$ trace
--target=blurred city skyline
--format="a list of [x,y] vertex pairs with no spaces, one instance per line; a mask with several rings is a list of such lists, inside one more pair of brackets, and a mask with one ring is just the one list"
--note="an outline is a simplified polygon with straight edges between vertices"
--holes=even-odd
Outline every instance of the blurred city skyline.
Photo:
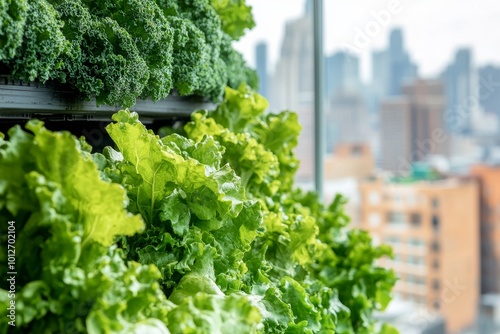
[[[444,1],[373,1],[368,5],[357,0],[348,3],[326,0],[323,102],[325,136],[323,195],[328,202],[339,192],[348,198],[347,210],[352,225],[369,231],[374,244],[387,244],[393,248],[394,258],[381,260],[380,265],[394,269],[399,278],[394,291],[395,300],[380,317],[394,325],[404,334],[499,334],[500,329],[500,54],[490,32],[500,30],[500,21],[492,22],[495,14],[500,17],[499,6],[484,6],[494,2],[484,0]],[[312,0],[265,3],[254,0],[257,27],[264,25],[265,35],[249,45],[252,49],[243,53],[256,69],[261,83],[258,91],[269,99],[271,112],[286,109],[297,112],[302,131],[295,151],[301,163],[296,178],[301,189],[313,189],[315,132],[314,121],[314,64]],[[328,16],[335,4],[347,14],[338,18]],[[271,26],[281,26],[282,32],[277,33]],[[267,5],[267,13],[260,12]],[[366,61],[374,65],[366,68]],[[300,2],[300,12],[295,6]]]
[[[466,48],[472,49],[476,66],[493,65],[500,65],[500,57],[496,51],[491,37],[495,31],[500,31],[500,4],[487,0],[465,0],[461,1],[445,0],[440,1],[422,0],[417,3],[406,0],[376,0],[369,3],[360,0],[348,1],[338,1],[326,0],[324,4],[324,43],[325,57],[339,51],[347,51],[360,57],[360,77],[365,84],[370,81],[372,72],[371,55],[373,51],[387,47],[390,31],[395,28],[400,28],[405,35],[406,48],[419,66],[419,72],[422,77],[436,77],[453,59],[457,49]],[[268,45],[268,63],[269,73],[273,73],[279,57],[287,23],[304,15],[306,0],[275,0],[271,2],[262,0],[250,0],[249,3],[253,8],[256,25],[244,38],[234,45],[242,53],[249,64],[255,67],[255,46],[262,41]]]

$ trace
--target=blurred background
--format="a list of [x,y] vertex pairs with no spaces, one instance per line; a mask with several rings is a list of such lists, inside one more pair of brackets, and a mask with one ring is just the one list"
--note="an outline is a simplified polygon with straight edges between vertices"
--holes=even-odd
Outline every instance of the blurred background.
[[[375,244],[390,244],[394,248],[395,259],[383,259],[379,265],[394,268],[400,279],[394,291],[394,301],[378,317],[398,327],[402,334],[479,333],[500,333],[500,39],[500,2],[493,0],[372,0],[325,0],[323,6],[324,82],[323,86],[325,122],[323,197],[328,202],[338,191],[349,198],[348,211],[352,219],[352,226],[370,230]],[[235,45],[243,53],[247,62],[257,69],[260,79],[260,93],[270,101],[270,111],[292,110],[297,112],[303,128],[297,152],[302,163],[296,179],[304,189],[314,189],[314,81],[313,0],[246,0],[253,8],[256,27]]]

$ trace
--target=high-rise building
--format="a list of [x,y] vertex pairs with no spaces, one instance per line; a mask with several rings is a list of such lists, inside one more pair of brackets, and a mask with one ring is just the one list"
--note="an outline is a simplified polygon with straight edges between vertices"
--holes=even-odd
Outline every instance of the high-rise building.
[[259,78],[259,94],[267,98],[268,98],[268,82],[267,59],[267,45],[265,42],[261,42],[256,45],[255,53],[256,57],[256,68],[257,74]]
[[326,152],[331,154],[331,150],[339,143],[354,143],[366,141],[368,136],[370,118],[363,94],[363,88],[360,77],[359,68],[359,59],[355,56],[346,52],[340,51],[326,58],[325,95],[327,102],[326,113]]
[[476,318],[479,300],[479,236],[478,223],[479,211],[477,183],[470,179],[449,178],[445,179],[423,178],[418,181],[414,178],[396,181],[371,180],[360,184],[361,200],[361,228],[368,230],[373,237],[374,242],[392,245],[394,252],[394,259],[382,259],[380,264],[394,269],[400,278],[393,291],[398,298],[409,301],[423,308],[438,311],[446,321],[447,333],[454,334],[474,324]]
[[403,34],[401,29],[393,29],[390,34],[390,42],[388,52],[387,54],[389,58],[389,94],[393,96],[401,94],[403,85],[415,79],[417,74],[417,67],[411,61],[409,55],[404,48]]
[[378,113],[380,107],[380,103],[383,98],[389,96],[389,58],[388,53],[385,49],[380,51],[374,51],[372,54],[372,83],[370,87],[370,91],[369,106],[371,113]]
[[474,71],[473,64],[472,53],[470,49],[465,48],[457,51],[453,63],[447,67],[442,76],[445,84],[445,88],[447,103],[447,109],[445,117],[447,127],[450,132],[467,134],[473,131],[473,124],[472,120],[478,106],[477,78]]
[[382,154],[381,159],[382,169],[403,174],[408,171],[413,162],[426,160],[429,155],[449,155],[449,139],[443,119],[446,105],[443,85],[440,81],[432,80],[417,80],[412,83],[403,86],[401,96],[389,97],[382,102],[380,122],[381,150]]
[[326,58],[325,79],[325,95],[327,100],[331,100],[331,98],[340,92],[346,92],[360,91],[362,87],[359,70],[359,58],[352,54],[343,51],[339,51]]
[[500,67],[496,67],[489,65],[490,66],[485,66],[479,69],[479,102],[484,111],[488,113],[492,113],[497,114],[500,118]]
[[380,104],[383,99],[388,96],[396,96],[401,94],[403,85],[417,78],[418,74],[418,67],[412,62],[410,57],[404,46],[404,41],[402,29],[393,29],[390,34],[388,49],[373,52],[372,57],[372,80],[369,105],[372,112],[376,112],[380,110]]
[[357,143],[367,141],[369,133],[369,116],[365,101],[358,91],[354,90],[340,90],[331,97],[330,102],[326,111],[326,130],[327,152],[330,153],[335,146],[342,143]]
[[500,294],[500,166],[477,165],[472,167],[471,174],[478,179],[480,186],[480,200],[481,210],[480,219],[481,253],[481,292],[485,294],[490,293]]
[[384,100],[381,105],[380,120],[380,125],[381,165],[382,169],[400,174],[406,173],[409,169],[413,160],[411,156],[412,137],[411,130],[411,105],[407,97],[389,97]]
[[301,162],[297,175],[297,179],[307,181],[313,178],[314,145],[313,133],[314,125],[314,83],[313,79],[314,69],[312,10],[312,0],[306,1],[305,15],[286,24],[280,56],[277,62],[270,88],[270,106],[272,110],[280,110],[287,109],[296,111],[299,117],[299,121],[302,126],[302,130],[297,148],[296,153]]

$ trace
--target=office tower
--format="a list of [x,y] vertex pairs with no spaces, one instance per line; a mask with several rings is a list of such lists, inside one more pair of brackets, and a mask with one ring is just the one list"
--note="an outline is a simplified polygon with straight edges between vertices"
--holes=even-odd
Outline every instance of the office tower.
[[346,52],[340,51],[326,58],[325,93],[325,97],[327,102],[325,111],[326,127],[326,152],[331,153],[333,148],[340,143],[348,143],[363,142],[367,140],[369,127],[369,117],[363,93],[363,88],[360,77],[359,70],[359,59],[355,56]]
[[449,139],[445,129],[443,118],[443,114],[446,107],[443,83],[435,80],[417,80],[410,84],[406,85],[402,88],[404,95],[408,97],[411,105],[411,114],[412,152],[419,152],[419,155],[415,154],[413,158],[420,160],[424,160],[426,155],[435,154],[448,156]]
[[403,96],[388,97],[382,102],[380,123],[381,143],[381,163],[383,169],[401,174],[407,173],[413,161],[425,161],[429,155],[449,155],[449,136],[446,131],[443,119],[445,108],[444,86],[440,81],[432,80],[416,80],[415,82],[403,86],[402,90]]
[[500,117],[500,67],[496,67],[489,65],[490,66],[485,66],[479,69],[479,102],[484,111],[488,113],[493,113]]
[[366,142],[369,136],[369,120],[370,120],[365,101],[359,91],[351,90],[340,90],[334,95],[330,99],[326,112],[326,129],[327,153],[337,145],[343,143],[353,143]]
[[371,112],[377,113],[380,109],[380,104],[383,99],[388,96],[396,96],[402,94],[401,90],[403,85],[417,78],[418,74],[417,66],[412,62],[410,57],[404,46],[404,41],[402,29],[395,29],[391,31],[389,39],[389,45],[386,50],[374,51],[372,54],[372,79],[370,90],[369,108]]
[[374,51],[372,54],[372,83],[369,90],[369,100],[368,104],[370,112],[377,114],[380,109],[381,100],[389,95],[389,58],[388,53],[385,49],[381,51]]
[[384,100],[381,105],[380,120],[380,134],[381,156],[381,167],[383,170],[395,172],[399,174],[405,174],[409,169],[413,160],[411,156],[411,145],[412,141],[411,128],[411,106],[407,97],[389,97]]
[[301,162],[297,175],[297,180],[311,180],[313,176],[314,158],[314,138],[313,134],[314,124],[314,83],[313,79],[314,69],[312,10],[311,0],[307,0],[306,5],[306,11],[304,16],[295,20],[286,23],[284,36],[280,56],[277,62],[270,90],[270,100],[271,110],[276,111],[286,109],[297,111],[302,129],[296,153]]
[[473,131],[473,116],[478,106],[477,79],[473,67],[472,54],[470,49],[465,48],[457,51],[454,61],[447,67],[442,76],[444,82],[447,102],[447,110],[445,116],[446,124],[449,131],[454,133],[467,134]]
[[471,168],[471,174],[479,180],[480,188],[480,205],[481,210],[480,219],[481,253],[481,292],[485,294],[490,293],[500,294],[500,166],[476,165]]
[[354,91],[359,92],[362,88],[359,70],[359,58],[352,54],[343,51],[339,51],[326,58],[325,71],[325,96],[327,100],[331,100],[331,98],[340,92],[344,92],[347,91],[352,92]]
[[372,180],[360,184],[361,200],[361,227],[369,231],[375,240],[373,241],[391,245],[394,251],[394,259],[382,259],[380,264],[394,269],[400,278],[395,287],[394,291],[397,297],[411,302],[423,308],[438,311],[445,320],[448,333],[455,333],[474,324],[476,317],[479,299],[479,221],[478,186],[473,180],[456,178],[436,179],[430,171],[423,172],[415,171],[415,177],[396,181]]
[[260,94],[268,99],[268,82],[267,59],[267,45],[265,42],[261,42],[256,45],[255,53],[256,55],[256,68],[257,74],[259,78],[259,94]]
[[389,95],[397,95],[401,94],[402,86],[412,80],[416,78],[417,72],[416,65],[412,64],[409,55],[404,49],[403,34],[401,29],[393,29],[390,34],[390,42],[387,54],[389,58]]

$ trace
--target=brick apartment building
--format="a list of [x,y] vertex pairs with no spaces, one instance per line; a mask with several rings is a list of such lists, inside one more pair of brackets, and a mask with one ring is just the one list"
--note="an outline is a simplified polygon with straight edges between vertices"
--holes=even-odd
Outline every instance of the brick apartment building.
[[500,294],[500,166],[476,165],[471,169],[471,173],[478,181],[480,185],[480,198],[477,199],[480,203],[480,225],[481,247],[481,294]]
[[454,334],[473,325],[476,319],[480,293],[479,234],[479,204],[477,200],[479,194],[477,183],[470,179],[447,178],[435,180],[407,180],[391,181],[376,179],[364,182],[360,184],[361,202],[361,228],[368,230],[372,235],[375,242],[390,244],[394,248],[395,259],[383,259],[380,264],[394,269],[400,278],[395,288],[395,294],[404,299],[431,310],[439,312],[445,318],[447,333]]

